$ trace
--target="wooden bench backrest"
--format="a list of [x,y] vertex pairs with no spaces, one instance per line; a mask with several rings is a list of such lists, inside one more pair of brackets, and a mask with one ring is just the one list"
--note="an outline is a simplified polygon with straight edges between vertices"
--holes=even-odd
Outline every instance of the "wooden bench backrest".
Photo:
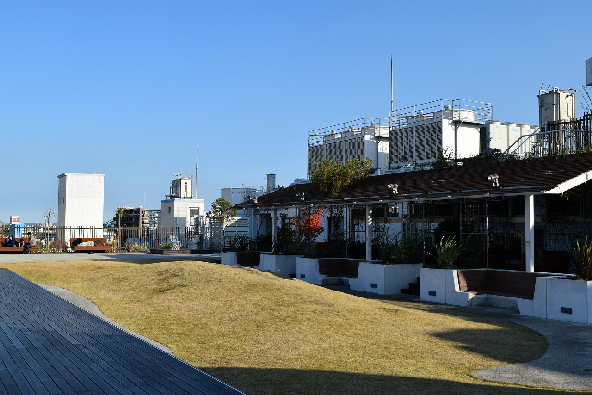
[[236,253],[237,259],[237,264],[243,266],[255,266],[259,265],[260,261],[260,252],[256,251],[242,251]]
[[542,273],[493,270],[483,269],[478,269],[476,270],[470,270],[458,271],[459,290],[465,292],[492,293],[524,298],[527,299],[533,299],[537,277],[546,276],[550,274]]
[[319,273],[323,275],[334,277],[343,277],[358,278],[358,268],[360,260],[340,258],[323,258],[319,260]]
[[[19,242],[21,241],[28,242],[29,240],[28,236],[27,238],[14,238],[15,242]],[[2,237],[0,242],[0,246],[5,246],[5,237]]]
[[467,291],[478,292],[484,292],[486,288],[486,280],[487,270],[468,270],[466,271],[458,271],[459,290],[463,292],[469,292]]
[[82,240],[82,242],[95,241],[101,241],[106,244],[106,238],[71,238],[70,241],[70,243],[78,239]]

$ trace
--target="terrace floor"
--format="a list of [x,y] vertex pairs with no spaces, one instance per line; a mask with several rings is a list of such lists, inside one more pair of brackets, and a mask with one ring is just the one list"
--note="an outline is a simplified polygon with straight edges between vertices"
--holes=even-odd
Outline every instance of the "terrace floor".
[[73,394],[96,394],[100,393],[119,394],[159,394],[163,393],[218,394],[240,394],[243,393],[205,373],[136,337],[118,328],[6,269],[0,269],[0,393]]

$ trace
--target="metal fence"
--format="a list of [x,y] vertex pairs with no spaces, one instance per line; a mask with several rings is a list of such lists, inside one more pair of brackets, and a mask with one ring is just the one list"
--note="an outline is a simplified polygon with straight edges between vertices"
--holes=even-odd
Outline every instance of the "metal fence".
[[180,247],[198,250],[206,250],[217,247],[213,240],[211,231],[209,227],[203,227],[197,231],[192,227],[174,227],[144,228],[126,227],[118,228],[106,227],[102,228],[88,227],[69,227],[33,225],[20,225],[0,224],[0,236],[4,238],[10,235],[17,238],[28,237],[29,232],[38,239],[41,251],[48,252],[64,252],[70,250],[71,239],[84,238],[105,238],[108,245],[112,246],[112,251],[127,252],[149,251],[150,248],[168,248],[174,243],[179,243]]

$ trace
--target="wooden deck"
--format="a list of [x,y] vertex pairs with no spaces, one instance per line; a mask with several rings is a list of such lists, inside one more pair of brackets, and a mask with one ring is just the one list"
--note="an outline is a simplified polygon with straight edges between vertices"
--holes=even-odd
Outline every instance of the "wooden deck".
[[241,392],[132,335],[126,333],[110,324],[6,269],[0,269],[0,393],[71,394],[185,394],[241,394]]

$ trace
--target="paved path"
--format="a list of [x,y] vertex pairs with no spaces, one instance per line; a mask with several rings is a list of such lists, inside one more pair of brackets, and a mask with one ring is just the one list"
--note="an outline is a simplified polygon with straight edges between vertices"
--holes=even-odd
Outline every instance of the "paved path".
[[528,327],[543,335],[551,344],[543,357],[529,362],[482,370],[474,373],[479,377],[489,380],[540,386],[548,386],[562,389],[583,390],[592,390],[592,325],[544,319],[534,317],[520,316],[516,310],[484,306],[467,308],[474,313],[496,317]]
[[6,269],[0,269],[0,392],[10,394],[22,393],[51,394],[132,394],[188,393],[193,394],[240,394],[241,392],[136,337],[129,334]]

